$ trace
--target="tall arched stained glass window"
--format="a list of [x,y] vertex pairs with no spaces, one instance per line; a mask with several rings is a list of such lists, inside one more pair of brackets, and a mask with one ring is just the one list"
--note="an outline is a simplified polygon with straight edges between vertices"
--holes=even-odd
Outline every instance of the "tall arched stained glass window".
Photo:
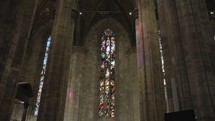
[[48,53],[51,41],[51,36],[49,36],[47,40],[45,54],[43,61],[43,65],[40,77],[39,84],[39,88],[36,101],[36,106],[34,112],[34,116],[37,116],[38,114],[40,102],[42,91],[44,80],[45,75],[46,71],[48,57]]
[[109,29],[106,29],[103,34],[101,38],[101,49],[100,67],[100,82],[99,80],[100,88],[99,109],[99,116],[102,117],[114,117],[115,115],[115,74],[115,35],[113,31]]

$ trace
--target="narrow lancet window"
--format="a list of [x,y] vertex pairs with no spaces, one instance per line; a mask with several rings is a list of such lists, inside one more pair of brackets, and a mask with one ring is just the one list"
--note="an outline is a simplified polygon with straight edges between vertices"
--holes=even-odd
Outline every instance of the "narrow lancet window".
[[159,45],[160,49],[161,61],[162,71],[163,79],[164,91],[166,103],[167,104],[166,107],[167,105],[166,109],[167,107],[167,112],[169,112],[168,98],[167,95],[167,83],[165,77],[166,73],[165,72],[164,57],[162,43],[161,44],[162,38],[159,30]]
[[113,31],[109,29],[106,29],[103,34],[101,38],[101,47],[100,52],[101,50],[100,57],[100,82],[99,80],[100,88],[99,107],[99,116],[102,117],[115,117],[115,42],[115,35]]
[[42,74],[40,76],[39,85],[39,89],[37,94],[36,105],[34,112],[34,116],[37,116],[38,114],[40,103],[40,102],[42,91],[44,80],[45,75],[46,71],[47,64],[48,58],[48,53],[51,41],[51,36],[49,36],[47,40],[45,54],[43,61],[43,65],[42,70],[40,74]]

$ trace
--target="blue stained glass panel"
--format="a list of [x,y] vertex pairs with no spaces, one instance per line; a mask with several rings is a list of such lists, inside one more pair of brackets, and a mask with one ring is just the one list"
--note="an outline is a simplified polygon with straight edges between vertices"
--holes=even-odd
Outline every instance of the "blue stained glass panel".
[[34,114],[32,115],[37,116],[38,114],[39,108],[41,97],[42,91],[44,80],[45,72],[47,65],[48,57],[48,53],[51,41],[51,36],[49,36],[47,40],[46,47],[45,55],[43,61],[43,65],[42,70],[40,74],[41,74],[40,79],[38,92],[37,96],[36,105],[34,112]]

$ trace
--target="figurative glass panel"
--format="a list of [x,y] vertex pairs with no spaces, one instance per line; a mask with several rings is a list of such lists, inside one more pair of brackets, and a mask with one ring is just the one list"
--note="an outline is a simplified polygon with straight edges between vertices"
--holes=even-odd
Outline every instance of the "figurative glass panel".
[[100,88],[99,109],[99,116],[102,117],[114,117],[115,115],[115,74],[115,42],[115,35],[113,31],[109,29],[106,29],[103,34],[101,38],[100,61],[100,82],[99,80]]

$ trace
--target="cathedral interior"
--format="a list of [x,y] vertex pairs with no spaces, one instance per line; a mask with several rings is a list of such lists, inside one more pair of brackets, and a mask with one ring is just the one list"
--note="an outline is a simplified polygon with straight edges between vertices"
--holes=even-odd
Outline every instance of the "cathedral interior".
[[[0,0],[0,121],[215,121],[215,4],[215,0]],[[167,118],[173,114],[180,114],[190,110],[191,113],[186,116],[181,116],[170,119]],[[193,119],[187,119],[190,115]]]

